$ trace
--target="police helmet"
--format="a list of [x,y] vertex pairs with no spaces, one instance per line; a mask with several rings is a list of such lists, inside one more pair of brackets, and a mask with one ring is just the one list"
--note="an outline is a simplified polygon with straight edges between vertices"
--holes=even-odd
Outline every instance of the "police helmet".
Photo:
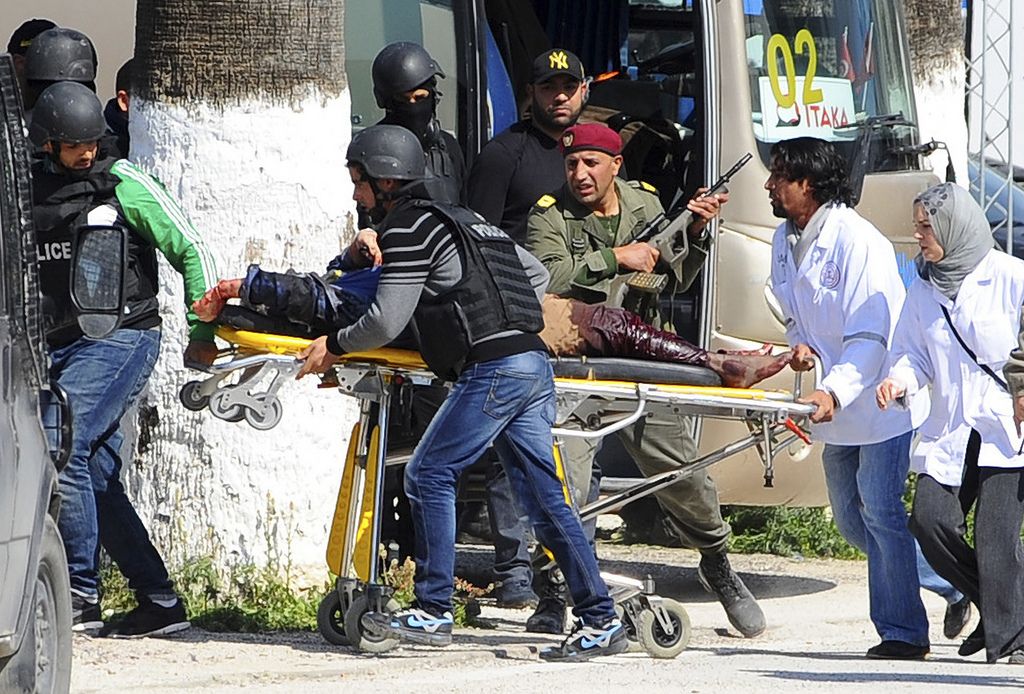
[[385,108],[392,99],[401,94],[416,88],[437,76],[444,78],[445,74],[437,63],[421,45],[408,42],[397,42],[385,46],[375,58],[372,67],[373,92],[379,107]]
[[30,138],[38,147],[49,141],[72,143],[92,142],[99,140],[106,132],[106,123],[103,114],[103,107],[95,93],[84,85],[77,82],[63,81],[47,87],[40,95],[34,107],[29,133]]
[[33,40],[26,53],[25,78],[32,81],[46,81],[53,82],[67,80],[91,84],[96,79],[96,54],[91,40],[83,33],[73,29],[57,27],[42,32]]
[[392,125],[374,125],[359,132],[353,137],[346,154],[349,166],[360,165],[368,177],[376,179],[417,180],[425,176],[425,159],[420,142],[412,132],[400,126]]

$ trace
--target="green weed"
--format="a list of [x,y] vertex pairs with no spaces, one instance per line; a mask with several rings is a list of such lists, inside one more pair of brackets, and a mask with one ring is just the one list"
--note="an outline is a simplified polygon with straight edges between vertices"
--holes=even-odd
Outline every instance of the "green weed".
[[[332,586],[328,581],[317,587],[300,589],[293,585],[290,577],[272,566],[258,567],[250,564],[229,566],[222,576],[212,558],[202,558],[187,563],[171,573],[175,588],[184,600],[190,621],[208,631],[256,633],[270,631],[308,631],[316,629],[316,611],[320,600]],[[104,591],[103,606],[108,618],[130,610],[135,604],[135,599],[122,576],[113,566],[106,566],[102,572]]]
[[864,559],[863,554],[847,542],[839,533],[827,508],[754,507],[732,506],[723,508],[723,515],[732,527],[733,534],[730,541],[730,550],[739,553],[765,553],[786,556],[826,557],[844,559]]
[[[495,586],[491,584],[483,588],[474,585],[464,579],[456,577],[454,583],[453,606],[453,618],[456,626],[470,626],[475,624],[476,617],[480,614],[479,598],[489,594]],[[407,556],[401,564],[393,557],[381,573],[382,582],[395,590],[393,597],[402,609],[411,605],[414,599],[414,586],[415,562]],[[381,559],[386,559],[386,550],[382,546],[380,553]]]

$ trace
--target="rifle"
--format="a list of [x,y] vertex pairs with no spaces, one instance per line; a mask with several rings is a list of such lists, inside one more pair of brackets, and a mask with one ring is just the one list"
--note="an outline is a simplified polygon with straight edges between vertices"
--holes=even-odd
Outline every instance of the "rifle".
[[[662,256],[669,265],[682,260],[688,255],[689,247],[688,235],[684,232],[693,221],[693,214],[684,214],[687,209],[683,206],[668,214],[662,212],[652,219],[638,232],[632,237],[632,242],[641,243],[648,243],[662,251],[671,250],[671,255],[666,254]],[[660,293],[667,283],[667,276],[650,273],[634,273],[626,283],[631,288],[650,293]],[[743,156],[705,191],[697,199],[711,195],[724,188],[734,175],[748,163],[752,156],[749,152]]]

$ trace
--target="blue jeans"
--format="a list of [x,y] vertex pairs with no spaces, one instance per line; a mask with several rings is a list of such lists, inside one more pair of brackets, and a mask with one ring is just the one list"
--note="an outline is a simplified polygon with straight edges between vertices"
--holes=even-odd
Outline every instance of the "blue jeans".
[[467,366],[425,433],[406,469],[405,488],[411,504],[416,538],[415,596],[419,607],[438,614],[451,610],[455,551],[455,492],[460,473],[477,459],[492,442],[506,470],[520,507],[525,511],[539,540],[554,554],[574,600],[574,614],[588,625],[603,625],[616,614],[577,514],[566,500],[553,460],[551,428],[555,413],[553,377],[545,352],[532,351]]
[[825,445],[823,455],[825,477],[834,518],[838,528],[846,540],[866,554],[868,562],[869,616],[882,640],[897,640],[921,646],[929,645],[927,616],[921,599],[915,543],[907,528],[907,514],[902,502],[909,465],[909,450],[911,431],[883,442],[866,445]]
[[921,587],[934,593],[945,599],[947,603],[952,604],[958,602],[965,596],[933,569],[924,556],[919,545],[915,539],[916,562],[918,571],[919,581]]
[[107,338],[96,340],[85,337],[51,351],[51,377],[67,392],[72,418],[72,451],[67,465],[60,474],[59,484],[62,500],[58,523],[67,554],[72,591],[93,597],[99,593],[98,558],[100,543],[128,580],[129,586],[137,595],[160,599],[175,595],[164,564],[119,480],[122,463],[119,453],[125,437],[120,430],[120,420],[145,385],[159,354],[160,334],[158,330],[119,329]]

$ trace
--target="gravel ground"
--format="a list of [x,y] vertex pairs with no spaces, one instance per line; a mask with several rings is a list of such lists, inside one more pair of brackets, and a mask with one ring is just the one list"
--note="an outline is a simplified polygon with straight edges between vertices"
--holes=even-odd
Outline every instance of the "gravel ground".
[[[297,633],[258,635],[217,634],[193,629],[170,638],[121,641],[76,636],[72,691],[80,694],[119,692],[189,693],[252,692],[314,694],[325,692],[365,692],[375,690],[479,693],[552,691],[561,694],[628,691],[663,692],[878,692],[880,688],[906,691],[955,692],[1024,688],[1024,666],[987,665],[980,654],[965,660],[956,655],[956,643],[943,639],[940,629],[945,602],[933,595],[924,595],[932,625],[932,653],[927,661],[908,663],[866,660],[862,653],[878,641],[867,616],[866,565],[862,562],[790,559],[758,555],[734,555],[731,561],[763,606],[770,628],[760,637],[747,640],[729,628],[722,607],[701,589],[695,577],[699,554],[686,550],[602,544],[599,551],[604,569],[637,577],[652,574],[661,594],[684,603],[694,629],[689,647],[674,660],[654,660],[641,653],[629,653],[580,664],[550,664],[538,659],[538,650],[558,640],[523,632],[527,612],[484,607],[483,615],[494,628],[457,630],[454,644],[446,649],[403,647],[381,656],[367,656],[326,644],[317,634]],[[487,552],[471,548],[460,553],[460,575],[471,576],[487,563]]]

